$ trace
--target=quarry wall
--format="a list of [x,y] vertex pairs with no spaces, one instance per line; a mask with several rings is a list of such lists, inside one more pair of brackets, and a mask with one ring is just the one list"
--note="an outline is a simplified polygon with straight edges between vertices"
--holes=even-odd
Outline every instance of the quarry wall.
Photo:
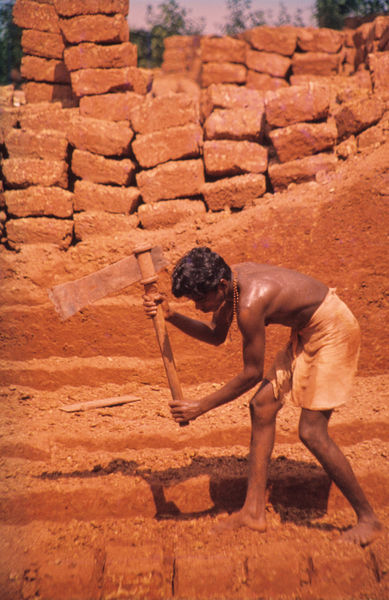
[[237,37],[196,37],[174,36],[166,40],[163,67],[155,71],[138,68],[136,46],[131,43],[127,19],[129,0],[51,0],[15,0],[14,21],[22,30],[23,59],[21,67],[24,94],[7,98],[1,104],[0,146],[2,157],[2,189],[0,193],[0,242],[11,250],[29,243],[50,243],[64,249],[94,235],[109,235],[139,227],[148,228],[169,227],[182,220],[201,218],[208,211],[237,210],[260,203],[263,196],[287,189],[301,182],[321,178],[349,156],[386,140],[389,132],[389,17],[380,17],[353,30],[337,31],[326,29],[260,26]]

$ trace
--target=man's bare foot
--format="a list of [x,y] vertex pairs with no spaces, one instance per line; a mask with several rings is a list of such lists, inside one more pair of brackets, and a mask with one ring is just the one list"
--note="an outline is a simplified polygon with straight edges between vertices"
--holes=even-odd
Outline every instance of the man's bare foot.
[[247,527],[254,530],[262,533],[266,531],[266,521],[264,517],[259,519],[258,518],[254,518],[242,511],[240,511],[231,515],[227,518],[222,520],[215,525],[214,530],[217,532],[230,531],[238,529],[242,527]]
[[357,525],[348,530],[343,533],[341,537],[341,541],[345,542],[349,542],[365,546],[369,544],[375,540],[382,532],[383,528],[381,524],[378,520],[374,520],[364,521],[361,520]]

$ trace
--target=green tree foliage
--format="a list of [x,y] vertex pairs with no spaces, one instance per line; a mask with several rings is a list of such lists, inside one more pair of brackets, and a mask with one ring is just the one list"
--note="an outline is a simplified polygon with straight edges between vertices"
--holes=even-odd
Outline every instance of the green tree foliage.
[[14,0],[0,2],[0,84],[2,85],[10,83],[12,70],[19,70],[22,55],[21,42],[21,30],[13,23],[12,16],[12,12]]
[[165,38],[175,35],[199,35],[203,32],[205,25],[205,19],[193,20],[189,15],[187,10],[181,6],[177,0],[166,0],[159,3],[157,7],[147,6],[146,17],[146,21],[150,28],[149,30],[135,30],[131,31],[131,41],[137,45],[138,49],[138,63],[139,67],[154,68],[162,65]]
[[389,0],[316,0],[314,14],[318,27],[326,27],[336,29],[342,29],[345,17],[350,16],[366,16],[372,14],[381,14],[389,11]]
[[266,23],[264,13],[262,10],[252,11],[252,4],[251,0],[226,0],[227,10],[228,14],[225,23],[221,28],[221,32],[226,35],[230,35],[231,36],[236,35],[246,30]]

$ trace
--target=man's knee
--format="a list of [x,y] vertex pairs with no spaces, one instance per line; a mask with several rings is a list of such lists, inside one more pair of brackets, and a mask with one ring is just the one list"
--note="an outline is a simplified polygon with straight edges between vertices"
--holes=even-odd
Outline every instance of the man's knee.
[[329,416],[326,411],[314,411],[306,409],[303,409],[300,417],[299,426],[299,438],[307,448],[311,449],[318,445],[322,445],[328,437],[328,433],[327,428]]
[[250,411],[253,418],[260,423],[265,424],[272,422],[275,418],[277,413],[282,405],[280,401],[276,400],[271,383],[266,380],[264,380],[259,389],[250,401]]

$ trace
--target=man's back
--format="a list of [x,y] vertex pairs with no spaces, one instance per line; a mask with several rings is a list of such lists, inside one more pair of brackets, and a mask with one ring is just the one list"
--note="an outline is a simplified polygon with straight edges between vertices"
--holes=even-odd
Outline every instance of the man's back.
[[310,276],[286,268],[264,264],[248,262],[237,264],[232,267],[237,275],[240,295],[239,310],[255,313],[258,318],[258,313],[263,314],[264,324],[276,323],[295,328],[300,328],[305,325],[326,296],[328,289],[326,285]]

